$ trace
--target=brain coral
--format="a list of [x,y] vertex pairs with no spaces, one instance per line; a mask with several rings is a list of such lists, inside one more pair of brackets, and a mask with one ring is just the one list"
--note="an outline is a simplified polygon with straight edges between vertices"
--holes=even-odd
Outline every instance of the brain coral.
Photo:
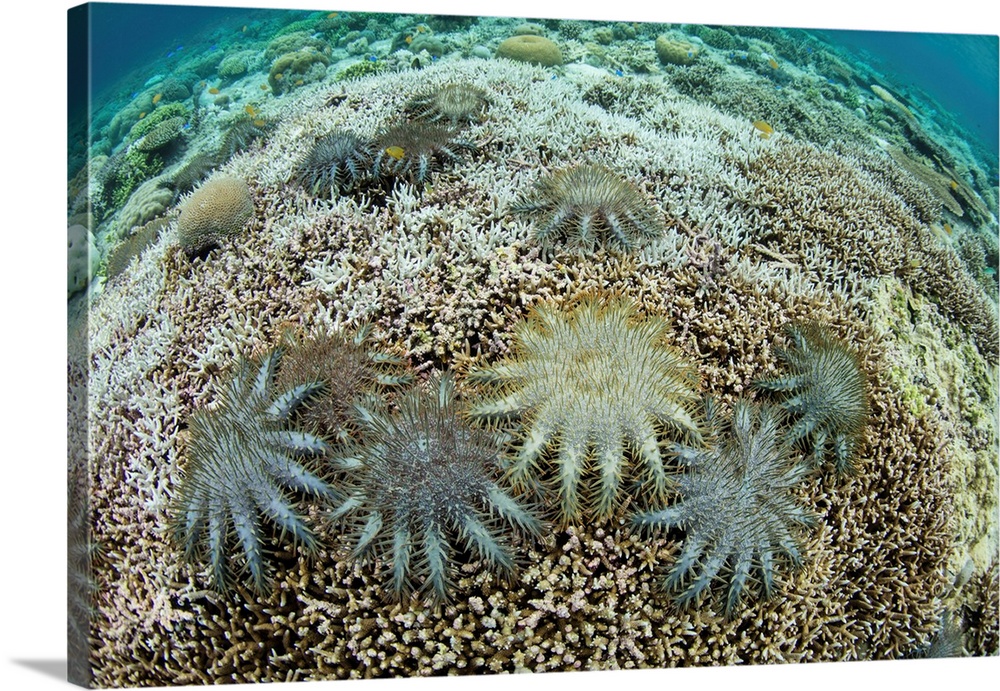
[[243,179],[229,176],[218,176],[210,179],[199,188],[180,206],[180,217],[178,221],[178,230],[181,246],[191,255],[198,254],[239,233],[254,214],[254,207],[249,187]]
[[554,66],[563,64],[563,57],[558,45],[549,39],[541,36],[527,35],[516,35],[505,40],[498,46],[496,56],[543,66]]

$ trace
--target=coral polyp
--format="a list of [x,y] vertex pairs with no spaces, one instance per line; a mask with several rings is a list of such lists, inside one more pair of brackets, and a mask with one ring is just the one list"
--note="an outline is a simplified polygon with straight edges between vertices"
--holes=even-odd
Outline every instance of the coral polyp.
[[528,215],[533,219],[536,239],[544,245],[551,246],[562,240],[573,250],[591,252],[599,245],[627,252],[634,251],[645,243],[663,234],[665,226],[659,212],[645,197],[638,187],[610,169],[600,165],[582,164],[545,175],[536,182],[533,190],[520,198],[512,207],[515,212]]
[[753,383],[757,388],[788,394],[781,406],[798,418],[789,433],[793,441],[811,438],[814,462],[821,463],[828,447],[832,446],[836,470],[842,472],[849,470],[860,446],[869,415],[867,381],[859,356],[825,327],[814,324],[790,326],[788,333],[794,347],[779,351],[779,356],[787,363],[789,372],[776,378],[759,380]]
[[187,561],[193,562],[207,552],[215,588],[225,591],[232,583],[226,563],[232,537],[243,552],[243,571],[249,571],[249,583],[258,594],[266,594],[267,582],[264,565],[264,538],[260,517],[265,517],[280,530],[280,540],[288,536],[309,555],[319,547],[313,531],[305,524],[288,489],[330,502],[340,499],[339,493],[310,469],[305,459],[329,451],[325,441],[311,434],[284,428],[294,411],[322,385],[308,381],[277,394],[272,384],[281,351],[271,351],[257,367],[242,359],[228,382],[222,387],[217,408],[195,412],[189,420],[190,440],[188,464],[171,510],[172,532]]
[[542,535],[542,523],[497,483],[501,450],[495,434],[470,427],[457,413],[453,380],[446,376],[431,382],[425,390],[412,389],[392,412],[380,401],[355,406],[358,424],[366,440],[335,460],[353,489],[333,515],[353,519],[354,558],[374,556],[388,565],[386,593],[400,601],[416,591],[435,603],[447,600],[454,587],[462,546],[483,561],[487,569],[508,580],[517,570],[511,538]]
[[371,175],[374,152],[373,144],[348,131],[335,131],[317,140],[307,154],[297,165],[293,175],[296,180],[313,195],[328,197],[347,191],[359,185]]
[[735,403],[732,421],[722,430],[717,429],[714,411],[706,415],[715,440],[706,448],[681,446],[675,448],[679,458],[690,466],[678,482],[681,501],[665,509],[636,515],[632,521],[635,526],[648,531],[681,528],[686,534],[681,551],[665,582],[667,589],[675,594],[679,604],[684,605],[701,600],[713,582],[726,573],[729,585],[724,608],[728,617],[734,611],[754,570],[764,597],[774,594],[776,558],[783,558],[794,566],[801,564],[799,544],[793,532],[797,526],[810,526],[814,519],[796,500],[791,492],[810,471],[809,465],[793,462],[793,449],[782,433],[782,411],[775,407],[758,407],[744,400]]
[[[495,384],[494,394],[472,407],[471,416],[488,419],[521,418],[520,445],[508,471],[519,487],[556,496],[560,521],[564,525],[587,514],[598,520],[609,518],[622,498],[621,486],[629,475],[655,500],[662,497],[669,485],[660,450],[660,436],[667,434],[698,441],[701,434],[693,413],[698,383],[696,367],[664,342],[670,325],[661,318],[638,319],[636,305],[628,300],[588,298],[568,313],[544,304],[535,309],[530,319],[516,326],[512,356],[501,364],[471,372],[472,379]],[[584,483],[595,483],[589,503],[581,497]],[[546,477],[548,466],[555,466],[551,477]]]
[[471,84],[459,82],[445,85],[429,93],[423,94],[412,99],[407,107],[414,115],[414,117],[432,122],[444,121],[453,126],[474,122],[480,119],[489,102],[485,91]]

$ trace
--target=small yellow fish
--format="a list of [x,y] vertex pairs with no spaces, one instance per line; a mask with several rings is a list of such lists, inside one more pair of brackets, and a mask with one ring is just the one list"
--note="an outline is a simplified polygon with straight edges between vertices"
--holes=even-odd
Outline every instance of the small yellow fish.
[[263,90],[268,90],[269,88],[268,84],[261,84],[260,87]]
[[329,19],[332,19],[337,17],[338,16],[338,12],[332,12],[327,15],[328,20]]
[[279,81],[283,79],[283,73],[276,73],[274,77],[276,81]]
[[412,35],[408,35],[407,37],[406,35],[405,41],[407,44],[411,44],[413,40],[413,36]]
[[300,79],[299,79],[293,84],[296,86],[300,86],[304,84],[304,80]]
[[943,223],[943,227],[947,235],[951,236],[953,232],[952,227],[947,223]]
[[770,58],[768,62],[771,68],[775,70],[779,68],[779,64],[774,58]]
[[761,138],[767,139],[773,134],[774,130],[767,122],[761,120],[753,122],[753,126],[759,131]]
[[385,152],[394,159],[398,160],[402,159],[405,154],[404,150],[398,146],[390,146],[385,149]]
[[256,109],[255,109],[253,105],[248,105],[246,106],[245,107],[245,112],[252,117],[256,117],[258,113]]
[[427,31],[429,29],[423,25],[418,25],[417,30],[418,33],[423,33]]
[[144,111],[139,114],[139,119],[142,119],[148,114]]
[[256,127],[263,127],[266,125],[266,121],[262,119],[255,119],[252,124]]
[[958,181],[952,180],[950,182],[950,186],[952,190],[957,190],[959,186],[957,182]]
[[214,87],[212,87],[208,89],[209,93],[214,95],[220,93],[219,89]]
[[153,105],[156,105],[162,98],[163,94],[161,93],[157,93],[157,94],[153,96],[152,101]]

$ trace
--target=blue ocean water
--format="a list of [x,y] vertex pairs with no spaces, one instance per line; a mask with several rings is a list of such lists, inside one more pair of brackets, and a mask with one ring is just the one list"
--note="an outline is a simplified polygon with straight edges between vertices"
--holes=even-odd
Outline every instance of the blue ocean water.
[[1000,37],[987,35],[913,33],[874,31],[824,30],[816,32],[832,43],[842,46],[884,73],[899,87],[922,91],[935,100],[952,115],[957,122],[997,156],[999,123],[998,119],[1000,46]]

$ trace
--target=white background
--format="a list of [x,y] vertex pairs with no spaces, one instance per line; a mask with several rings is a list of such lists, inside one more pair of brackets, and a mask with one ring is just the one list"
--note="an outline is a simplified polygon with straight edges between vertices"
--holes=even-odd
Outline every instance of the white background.
[[[48,689],[65,685],[65,292],[65,68],[66,10],[74,3],[63,0],[6,0],[0,14],[0,119],[0,258],[2,262],[0,408],[3,449],[0,454],[0,689]],[[281,0],[208,3],[190,0],[183,4],[545,17],[998,34],[1000,23],[995,1],[979,0],[891,3],[871,0],[726,2],[715,0],[674,3],[625,0],[603,4],[588,0],[505,0],[501,2],[462,3],[457,0],[335,0],[325,7],[312,0]],[[1000,658],[958,660],[807,665],[770,667],[526,675],[516,681],[528,691],[553,687],[586,691],[625,684],[638,691],[668,688],[780,688],[794,685],[807,689],[902,688],[910,689],[994,687],[1000,676]],[[481,676],[472,678],[384,681],[380,684],[408,690],[503,689],[512,681],[509,677]],[[309,689],[374,689],[376,682],[327,682],[310,684]]]

